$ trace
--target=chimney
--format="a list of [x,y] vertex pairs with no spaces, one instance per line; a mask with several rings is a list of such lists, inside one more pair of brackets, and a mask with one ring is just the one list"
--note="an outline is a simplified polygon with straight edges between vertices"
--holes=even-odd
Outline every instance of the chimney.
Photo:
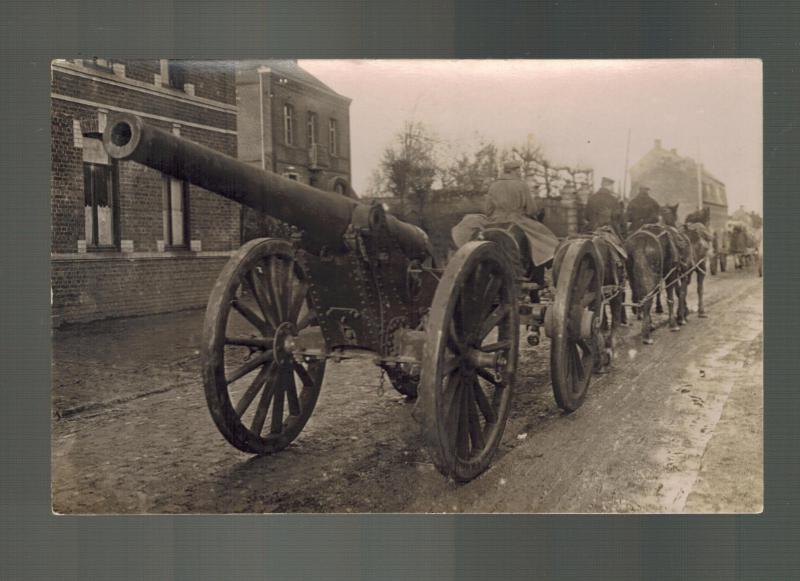
[[661,139],[655,139],[654,145],[655,149],[661,149],[662,145]]

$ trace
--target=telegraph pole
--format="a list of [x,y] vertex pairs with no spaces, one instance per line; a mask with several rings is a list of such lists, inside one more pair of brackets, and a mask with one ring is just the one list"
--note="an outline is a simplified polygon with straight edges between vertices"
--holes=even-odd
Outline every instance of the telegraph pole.
[[697,149],[697,159],[696,163],[697,173],[698,190],[697,192],[698,210],[703,210],[703,186],[702,181],[703,169],[703,165],[701,161],[700,152],[700,146],[698,142]]
[[702,180],[703,168],[703,164],[698,161],[696,165],[697,169],[698,191],[698,210],[703,210],[703,187]]
[[631,128],[628,129],[627,138],[625,158],[625,165],[624,170],[623,177],[621,181],[621,190],[620,195],[622,200],[624,201],[627,199],[626,192],[626,188],[628,173],[629,156],[629,152],[631,133]]

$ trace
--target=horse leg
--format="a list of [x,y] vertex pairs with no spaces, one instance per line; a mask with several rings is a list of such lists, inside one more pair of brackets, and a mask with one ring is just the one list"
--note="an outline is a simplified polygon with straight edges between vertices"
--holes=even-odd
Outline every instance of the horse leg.
[[600,364],[597,371],[599,373],[608,373],[612,361],[614,361],[614,351],[616,348],[616,333],[620,323],[621,314],[624,309],[622,295],[621,293],[610,300],[609,309],[611,313],[609,324],[606,328],[604,348],[602,353],[600,353]]
[[706,318],[707,316],[705,312],[703,298],[703,291],[704,275],[703,271],[705,267],[705,262],[702,262],[699,266],[696,277],[697,277],[697,284],[698,306],[698,318]]
[[678,302],[678,308],[675,309],[675,305],[674,296],[680,294],[678,290],[672,285],[668,285],[666,293],[667,297],[668,315],[668,322],[670,330],[674,332],[680,330],[675,314],[676,310],[678,311],[678,316],[680,316],[680,299]]
[[641,309],[642,313],[642,340],[643,344],[650,345],[654,343],[652,336],[652,330],[653,330],[651,318],[651,311],[653,299],[649,297],[642,305]]
[[656,293],[656,303],[655,312],[658,314],[663,314],[663,308],[661,300],[661,292]]
[[687,324],[689,311],[687,300],[689,286],[691,277],[691,273],[684,275],[679,275],[676,285],[676,291],[678,298],[678,323],[681,325]]
[[611,300],[611,321],[610,346],[612,357],[615,349],[615,335],[617,330],[622,323],[624,308],[624,299],[622,293]]
[[[618,297],[619,301],[619,311],[618,326],[627,327],[628,325],[627,314],[627,310],[624,305],[626,294],[623,289]],[[612,300],[612,310],[614,304]]]

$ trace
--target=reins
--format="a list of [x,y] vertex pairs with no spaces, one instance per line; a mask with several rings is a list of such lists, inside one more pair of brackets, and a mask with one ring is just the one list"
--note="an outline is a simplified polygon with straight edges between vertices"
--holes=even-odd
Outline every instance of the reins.
[[[685,269],[681,269],[678,276],[668,283],[665,282],[674,272],[679,270],[679,266],[675,266],[670,269],[667,274],[663,276],[657,285],[643,297],[640,301],[632,303],[624,303],[624,305],[639,308],[646,302],[650,300],[660,292],[665,291],[671,287],[691,276],[695,270],[706,276],[706,271],[701,266],[706,257],[695,261],[694,248],[689,239],[690,263],[692,265]],[[644,229],[644,225],[631,235],[629,239],[639,234],[646,234],[656,241],[664,235],[668,234],[666,228],[657,234],[649,230]],[[663,251],[659,245],[661,252],[661,261],[663,265]],[[610,296],[609,299],[614,297],[620,291]]]

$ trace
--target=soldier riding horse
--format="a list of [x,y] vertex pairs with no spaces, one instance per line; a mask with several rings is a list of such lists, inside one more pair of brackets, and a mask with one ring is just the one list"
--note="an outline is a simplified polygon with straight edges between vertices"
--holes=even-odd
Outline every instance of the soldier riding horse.
[[[599,255],[603,270],[603,287],[608,290],[604,294],[610,308],[610,314],[603,310],[602,323],[606,344],[602,346],[603,356],[598,358],[595,372],[606,373],[613,358],[616,332],[619,326],[626,323],[624,308],[624,288],[626,281],[625,263],[627,256],[622,237],[624,232],[623,216],[624,212],[622,203],[612,192],[613,180],[603,177],[600,189],[588,198],[584,214],[584,222],[581,229],[584,234],[578,236],[591,239]],[[557,267],[566,245],[562,245],[556,253],[554,264],[554,280],[557,280]]]

